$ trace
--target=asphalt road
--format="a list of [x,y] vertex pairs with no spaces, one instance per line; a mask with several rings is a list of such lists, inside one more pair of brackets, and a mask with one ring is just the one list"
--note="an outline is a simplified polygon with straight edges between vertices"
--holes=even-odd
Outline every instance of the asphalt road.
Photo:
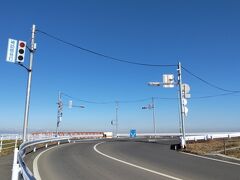
[[37,169],[42,180],[52,180],[56,179],[61,180],[130,180],[134,179],[141,180],[182,179],[193,180],[197,179],[201,180],[205,179],[209,180],[213,179],[222,180],[220,179],[236,180],[240,180],[240,166],[223,162],[220,162],[193,156],[170,150],[170,146],[171,142],[164,140],[157,143],[118,141],[109,141],[95,145],[99,142],[89,142],[70,144],[57,147],[48,150],[39,156],[35,170]]
[[0,157],[0,179],[5,180],[11,179],[12,170],[13,156],[13,152],[12,154],[5,156]]

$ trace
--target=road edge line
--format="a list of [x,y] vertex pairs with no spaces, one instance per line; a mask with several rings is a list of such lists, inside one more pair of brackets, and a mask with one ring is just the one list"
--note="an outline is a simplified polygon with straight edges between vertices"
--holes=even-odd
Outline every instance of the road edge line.
[[229,164],[234,165],[240,166],[240,164],[238,163],[227,161],[213,158],[199,155],[189,153],[183,152],[181,152],[181,153],[186,155],[198,157],[204,159],[215,161]]
[[33,165],[33,174],[36,179],[37,180],[41,180],[41,177],[38,170],[38,160],[42,154],[54,148],[58,147],[60,146],[55,146],[50,148],[49,148],[45,150],[40,153],[34,158]]
[[105,142],[102,142],[95,144],[93,148],[94,148],[94,149],[97,153],[113,160],[120,162],[124,164],[126,164],[133,167],[149,172],[153,173],[154,174],[160,175],[161,176],[166,177],[170,179],[177,180],[182,180],[182,179],[172,176],[162,173],[149,169],[145,168],[144,167],[133,164],[119,159],[108,155],[103,153],[97,149],[97,146],[104,143]]

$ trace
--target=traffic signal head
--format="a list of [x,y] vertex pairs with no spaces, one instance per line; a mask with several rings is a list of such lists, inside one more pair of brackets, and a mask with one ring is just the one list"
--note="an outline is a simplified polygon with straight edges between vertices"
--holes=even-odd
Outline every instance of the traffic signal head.
[[22,41],[20,41],[19,40],[18,45],[17,60],[15,60],[19,63],[23,63],[24,61],[25,52],[26,46],[26,42]]

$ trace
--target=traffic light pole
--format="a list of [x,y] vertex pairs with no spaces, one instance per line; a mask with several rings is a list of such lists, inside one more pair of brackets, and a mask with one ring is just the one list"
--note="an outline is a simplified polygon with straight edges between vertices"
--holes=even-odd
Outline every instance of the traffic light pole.
[[59,126],[61,121],[62,115],[62,102],[61,93],[59,90],[58,97],[58,107],[57,120],[56,135],[57,136],[58,136]]
[[153,117],[153,121],[154,133],[155,139],[156,137],[156,127],[155,114],[155,108],[154,97],[152,97],[152,107]]
[[181,142],[181,147],[184,148],[185,148],[186,144],[185,135],[185,116],[183,110],[183,105],[182,96],[183,98],[182,89],[182,69],[180,61],[178,64],[178,70],[177,68],[178,73],[178,77],[179,93],[179,97],[180,111],[181,125],[182,126],[181,129],[182,133]]
[[35,50],[35,37],[36,27],[33,23],[32,29],[31,42],[31,46],[29,50],[30,50],[30,58],[28,72],[28,79],[26,95],[25,106],[24,120],[23,133],[23,142],[25,142],[27,141],[28,125],[29,112],[30,102],[31,85],[32,76],[32,72],[33,58]]
[[119,104],[117,100],[116,103],[116,136],[117,138],[118,130],[118,112]]

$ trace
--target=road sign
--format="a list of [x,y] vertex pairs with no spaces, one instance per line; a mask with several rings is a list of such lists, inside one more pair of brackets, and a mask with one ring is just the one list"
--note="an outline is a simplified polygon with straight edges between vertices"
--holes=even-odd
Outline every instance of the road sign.
[[8,45],[7,52],[6,61],[9,62],[15,63],[16,58],[17,44],[17,40],[11,39],[8,40]]
[[164,74],[163,77],[163,87],[166,88],[173,88],[174,86],[174,75],[172,74]]
[[130,136],[131,138],[135,138],[136,136],[136,129],[131,129],[130,132]]
[[190,91],[190,86],[187,84],[182,84],[182,89],[183,97],[186,98],[190,98],[191,96],[192,95],[188,94]]

